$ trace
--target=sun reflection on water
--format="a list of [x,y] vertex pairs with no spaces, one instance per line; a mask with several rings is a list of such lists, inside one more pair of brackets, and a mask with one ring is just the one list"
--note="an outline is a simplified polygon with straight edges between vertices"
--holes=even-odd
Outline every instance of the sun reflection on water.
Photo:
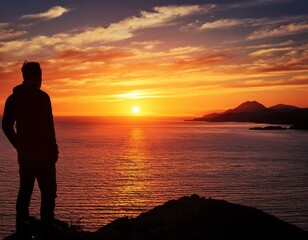
[[[118,203],[122,209],[128,209],[133,207],[131,206],[142,207],[146,207],[147,200],[146,200],[151,190],[150,183],[146,180],[149,178],[148,167],[148,155],[146,143],[144,137],[144,129],[136,127],[130,129],[125,148],[127,152],[122,152],[122,156],[119,155],[119,160],[116,168],[117,176],[118,174],[119,183],[114,190],[114,192],[118,198]],[[123,216],[128,214],[126,210],[125,213],[123,211]]]

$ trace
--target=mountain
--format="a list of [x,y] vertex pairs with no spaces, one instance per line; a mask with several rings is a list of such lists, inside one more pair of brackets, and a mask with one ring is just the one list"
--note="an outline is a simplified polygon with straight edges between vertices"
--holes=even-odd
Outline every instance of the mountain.
[[255,112],[264,110],[268,109],[265,106],[256,101],[247,101],[241,104],[237,107],[233,109],[226,111],[226,113],[233,113],[250,112]]
[[295,106],[282,104],[279,104],[275,105],[268,108],[271,109],[281,112],[292,112],[298,110],[299,108]]
[[294,129],[308,129],[308,108],[299,108],[295,106],[280,104],[275,105],[269,108],[266,107],[262,104],[256,101],[247,101],[234,108],[235,109],[230,109],[220,114],[215,113],[211,114],[204,115],[204,117],[192,119],[195,121],[221,122],[249,122],[258,123],[281,124],[289,124],[294,125]]
[[202,117],[207,118],[212,118],[217,117],[220,115],[217,113],[213,113],[205,115]]

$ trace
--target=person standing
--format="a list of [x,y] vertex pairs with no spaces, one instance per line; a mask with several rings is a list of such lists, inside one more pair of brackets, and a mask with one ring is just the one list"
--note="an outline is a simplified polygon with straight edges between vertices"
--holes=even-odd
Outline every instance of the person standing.
[[42,225],[42,232],[43,238],[48,239],[53,238],[54,230],[54,212],[57,187],[56,180],[56,163],[58,159],[58,147],[56,142],[56,138],[51,103],[49,95],[40,89],[42,81],[42,71],[39,63],[25,61],[22,67],[23,83],[15,87],[12,94],[7,99],[5,105],[2,122],[2,127],[3,131],[12,145],[17,150],[19,169],[20,182],[18,195],[16,203],[16,235],[22,239],[28,239],[31,237],[28,220],[29,216],[29,206],[36,178],[41,194],[41,206],[40,213]]

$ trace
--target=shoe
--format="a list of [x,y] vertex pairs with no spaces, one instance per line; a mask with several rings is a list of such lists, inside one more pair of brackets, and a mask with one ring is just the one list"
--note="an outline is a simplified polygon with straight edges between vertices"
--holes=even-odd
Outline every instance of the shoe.
[[19,240],[31,240],[33,239],[30,231],[30,227],[29,222],[25,221],[26,222],[18,223],[16,226],[16,239]]

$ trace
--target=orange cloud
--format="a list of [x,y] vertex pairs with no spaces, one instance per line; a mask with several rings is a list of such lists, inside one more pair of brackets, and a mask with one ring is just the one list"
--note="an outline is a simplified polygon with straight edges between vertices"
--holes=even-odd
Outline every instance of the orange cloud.
[[216,63],[222,63],[222,62],[231,57],[226,55],[221,53],[222,54],[204,55],[203,55],[195,57],[189,57],[175,61],[175,63],[171,65],[177,69],[193,69],[197,68],[198,69],[202,69],[208,67],[208,65],[212,65]]
[[261,72],[291,72],[304,71],[308,71],[308,51],[306,51],[301,54],[297,54],[289,59],[290,60],[285,62],[281,61],[276,64],[270,65],[266,67],[260,69]]
[[304,86],[308,86],[308,78],[305,76],[298,76],[291,79],[278,79],[274,80],[270,79],[253,79],[245,80],[233,81],[231,84],[230,82],[225,85],[226,86],[234,88],[249,88],[268,87],[277,87],[282,86],[280,87],[289,86],[300,87]]
[[67,61],[73,61],[81,65],[85,62],[103,62],[110,61],[114,59],[119,59],[135,55],[131,52],[122,50],[110,49],[106,48],[108,49],[98,49],[78,50],[72,49],[61,52],[57,54],[56,59]]

